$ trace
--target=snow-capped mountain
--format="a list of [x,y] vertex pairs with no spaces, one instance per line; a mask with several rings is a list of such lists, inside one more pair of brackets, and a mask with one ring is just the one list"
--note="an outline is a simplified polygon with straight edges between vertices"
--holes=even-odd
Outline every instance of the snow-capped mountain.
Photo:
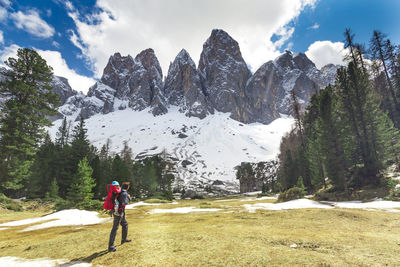
[[[252,162],[265,161],[276,157],[282,135],[291,128],[292,120],[287,116],[290,112],[290,92],[294,90],[303,108],[309,103],[311,95],[334,81],[338,66],[328,65],[319,70],[311,60],[303,53],[294,54],[288,50],[277,58],[264,64],[253,74],[249,70],[241,54],[238,43],[223,30],[213,30],[210,36],[204,44],[197,69],[187,50],[182,49],[170,65],[167,75],[164,81],[161,68],[154,51],[147,48],[134,58],[116,53],[110,57],[100,80],[90,88],[87,95],[73,92],[58,109],[59,113],[72,121],[78,120],[80,116],[86,118],[89,139],[99,148],[110,138],[115,153],[122,149],[122,142],[127,140],[137,158],[159,153],[165,149],[174,159],[178,166],[177,186],[199,188],[218,180],[226,188],[238,190],[234,167],[243,162]],[[53,136],[62,120],[57,120],[50,130]],[[55,90],[67,97],[67,90]]]
[[[182,188],[182,186],[199,191],[218,180],[218,185],[224,189],[231,192],[239,190],[239,182],[236,178],[236,172],[234,168],[242,162],[256,162],[274,159],[279,151],[280,140],[283,134],[290,130],[293,120],[289,117],[280,118],[268,125],[258,123],[244,124],[230,118],[229,113],[216,112],[211,116],[207,116],[202,119],[195,117],[189,117],[180,111],[178,107],[172,107],[167,113],[154,117],[148,108],[138,112],[131,109],[119,110],[106,114],[97,114],[86,120],[87,134],[92,144],[99,148],[110,139],[112,151],[117,152],[121,151],[123,147],[123,141],[127,141],[133,152],[134,158],[138,159],[160,153],[165,149],[177,165],[177,175],[174,186]],[[54,137],[63,120],[56,120],[49,133]]]

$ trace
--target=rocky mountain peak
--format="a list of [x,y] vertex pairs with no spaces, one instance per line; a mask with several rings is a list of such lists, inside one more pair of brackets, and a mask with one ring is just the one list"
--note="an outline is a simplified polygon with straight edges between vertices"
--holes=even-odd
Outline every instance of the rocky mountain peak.
[[[240,50],[238,42],[232,38],[229,34],[224,31],[220,29],[213,29],[210,36],[207,40],[203,45],[203,50],[202,55],[207,53],[209,57],[218,57],[222,59],[226,56],[227,57],[232,57],[236,61],[240,62],[244,62]],[[202,62],[200,59],[199,68],[201,69],[206,62]],[[224,54],[219,52],[224,51]]]
[[250,78],[251,74],[241,54],[238,43],[223,30],[213,30],[210,36],[203,46],[203,50],[200,57],[199,70],[201,76],[203,88],[206,95],[210,101],[212,107],[221,112],[230,112],[232,117],[237,120],[241,120],[246,121],[245,106],[244,99],[246,82]]
[[53,92],[59,95],[60,97],[60,105],[61,105],[65,104],[68,98],[72,96],[77,94],[77,92],[72,89],[67,79],[63,77],[53,75],[50,85],[53,87]]
[[121,74],[126,76],[128,73],[132,73],[135,63],[133,58],[129,55],[125,57],[121,56],[122,55],[118,52],[111,56],[110,56],[109,60],[105,68],[104,69],[103,74],[101,78],[101,82],[113,88],[118,88],[120,85],[120,78]]
[[158,60],[153,49],[151,47],[140,52],[135,58],[136,61],[141,62],[142,66],[148,71],[152,71],[153,68],[156,68],[155,69],[161,77],[162,79],[162,70]]
[[[133,58],[129,55],[123,56],[117,52],[110,57],[100,81],[91,87],[87,96],[79,95],[72,97],[66,102],[71,108],[63,108],[64,114],[78,114],[80,109],[81,116],[88,117],[94,114],[111,112],[115,110],[129,108],[138,111],[149,108],[153,115],[160,115],[168,112],[168,107],[176,106],[185,115],[203,118],[208,114],[212,114],[216,111],[230,113],[231,118],[245,123],[258,122],[266,124],[277,118],[282,114],[288,114],[290,107],[290,91],[295,90],[303,107],[307,105],[312,94],[329,84],[334,82],[338,66],[330,64],[318,70],[313,62],[303,53],[293,53],[287,50],[273,61],[266,62],[252,75],[243,59],[238,42],[223,30],[214,29],[204,44],[197,69],[195,64],[187,51],[182,48],[169,67],[167,76],[164,82],[160,64],[153,49],[149,48],[142,51]],[[60,79],[58,83],[62,84],[64,80]]]
[[188,52],[184,49],[182,49],[178,54],[175,59],[173,63],[171,63],[176,65],[180,64],[181,65],[188,64],[195,69],[196,69],[196,66],[194,62]]
[[307,71],[312,68],[316,68],[315,64],[305,55],[307,54],[301,53],[297,53],[293,58],[293,60],[298,68],[303,71]]
[[165,96],[170,106],[171,105],[178,106],[180,111],[185,113],[188,116],[193,116],[201,118],[204,118],[211,109],[208,105],[202,87],[200,77],[195,65],[189,54],[186,50],[182,49],[170,65],[164,87]]
[[275,60],[276,64],[282,68],[287,68],[292,69],[295,67],[293,59],[293,54],[291,51],[287,50],[285,50],[284,53],[277,58]]

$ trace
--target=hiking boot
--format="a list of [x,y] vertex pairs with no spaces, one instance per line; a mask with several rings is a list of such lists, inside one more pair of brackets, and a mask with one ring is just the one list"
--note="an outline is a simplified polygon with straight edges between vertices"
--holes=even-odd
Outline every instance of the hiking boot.
[[109,249],[108,247],[108,252],[115,252],[116,250],[116,248],[114,247],[110,247]]
[[127,239],[124,240],[123,241],[122,239],[121,244],[124,244],[126,242],[131,242],[131,240]]

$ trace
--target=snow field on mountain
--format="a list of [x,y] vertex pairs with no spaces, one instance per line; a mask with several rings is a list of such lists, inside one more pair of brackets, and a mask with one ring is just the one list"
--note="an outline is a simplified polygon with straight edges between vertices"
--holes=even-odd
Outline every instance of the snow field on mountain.
[[[274,159],[279,151],[280,140],[284,134],[290,130],[294,120],[289,117],[280,118],[267,125],[257,123],[249,124],[243,124],[230,118],[228,113],[216,113],[203,119],[188,117],[179,112],[177,108],[173,106],[166,115],[154,116],[146,109],[140,112],[128,109],[115,111],[108,114],[95,115],[85,121],[88,132],[88,137],[92,144],[99,148],[106,143],[107,139],[111,139],[111,151],[120,152],[123,147],[123,142],[127,141],[133,152],[134,157],[142,157],[148,155],[153,155],[161,152],[165,149],[168,154],[177,159],[178,177],[186,182],[200,180],[206,181],[213,180],[221,180],[230,183],[238,190],[238,182],[235,177],[236,172],[234,168],[242,162],[256,162]],[[54,139],[63,120],[54,121],[54,126],[48,130]],[[186,167],[182,166],[183,159],[190,162]]]

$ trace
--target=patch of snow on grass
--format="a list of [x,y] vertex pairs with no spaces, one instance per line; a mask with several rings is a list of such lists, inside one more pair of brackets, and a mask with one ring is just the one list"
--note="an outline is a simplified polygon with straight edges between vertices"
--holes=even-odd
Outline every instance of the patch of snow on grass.
[[44,267],[63,266],[84,267],[88,267],[93,266],[89,263],[86,263],[77,261],[73,262],[69,262],[66,260],[62,260],[40,259],[24,259],[16,257],[0,257],[0,266],[26,267]]
[[[250,212],[254,212],[258,209],[269,210],[286,210],[293,209],[316,208],[326,209],[335,208],[360,209],[364,209],[370,211],[382,210],[390,212],[400,212],[400,202],[392,201],[386,201],[379,199],[369,202],[354,201],[340,202],[330,202],[326,201],[318,202],[312,200],[306,199],[299,199],[280,203],[262,203],[248,204],[242,205]],[[243,201],[249,201],[248,199]]]
[[209,212],[218,211],[222,209],[212,208],[207,208],[201,209],[203,208],[187,207],[179,207],[181,208],[167,209],[154,209],[150,211],[150,214],[170,213],[181,213],[200,212]]
[[381,209],[394,212],[400,212],[400,210],[396,210],[396,208],[400,208],[400,202],[392,201],[387,201],[380,199],[379,199],[369,202],[354,201],[340,202],[323,202],[334,206],[335,207],[339,208],[356,209],[369,209],[367,210]]
[[248,204],[242,205],[250,212],[254,212],[258,209],[271,210],[280,210],[299,209],[318,208],[329,209],[334,207],[328,205],[322,204],[318,202],[306,199],[296,199],[298,200],[287,201],[289,202],[275,203],[264,203]]
[[9,229],[6,227],[0,227],[0,231],[3,230]]
[[35,218],[16,221],[9,222],[1,224],[0,223],[0,227],[5,226],[18,226],[35,223],[39,223],[37,222],[52,220],[41,224],[28,227],[22,231],[28,231],[41,229],[46,228],[59,226],[80,225],[90,225],[102,223],[109,219],[100,218],[97,212],[93,211],[89,211],[74,209],[64,210],[48,215],[39,218]]

